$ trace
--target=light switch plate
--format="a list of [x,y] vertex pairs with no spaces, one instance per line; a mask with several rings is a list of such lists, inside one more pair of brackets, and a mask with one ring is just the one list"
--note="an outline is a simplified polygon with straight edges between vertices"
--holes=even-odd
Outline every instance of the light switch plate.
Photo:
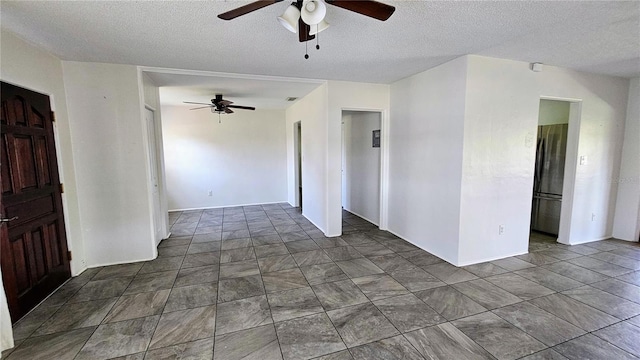
[[587,165],[587,157],[586,155],[582,155],[581,157],[580,155],[580,159],[579,161],[580,165]]

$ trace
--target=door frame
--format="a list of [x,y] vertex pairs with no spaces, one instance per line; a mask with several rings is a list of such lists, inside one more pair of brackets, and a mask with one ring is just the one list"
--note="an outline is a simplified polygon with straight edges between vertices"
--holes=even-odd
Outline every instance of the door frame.
[[[62,208],[58,216],[61,221],[58,228],[58,235],[62,235],[64,239],[58,243],[64,247],[60,250],[64,269],[62,281],[52,284],[44,289],[45,296],[36,300],[30,308],[17,319],[11,318],[10,323],[14,324],[25,316],[43,302],[77,274],[85,270],[86,266],[84,258],[78,259],[82,269],[76,272],[73,271],[74,264],[71,258],[72,247],[70,241],[71,237],[70,233],[68,206],[65,193],[63,189],[64,181],[64,173],[62,169],[62,162],[61,149],[57,124],[55,116],[55,104],[54,95],[46,91],[43,91],[2,79],[0,79],[3,83],[47,98],[49,114],[49,124],[52,138],[47,139],[53,143],[53,161],[49,157],[49,164],[55,162],[55,174],[50,170],[50,177],[57,177],[57,183],[53,182],[53,187],[60,187],[54,191],[59,197],[54,196],[55,206],[61,206]],[[15,311],[16,306],[20,307],[20,304],[16,298],[17,294],[12,294],[5,289],[7,283],[1,279],[4,275],[0,268],[0,295],[6,298],[6,306],[9,311]],[[9,224],[2,223],[0,226],[0,235],[7,238],[7,245],[9,233],[8,228]],[[7,217],[10,215],[2,213],[2,217]],[[2,204],[2,195],[0,195],[0,205]],[[5,206],[0,206],[1,211]],[[44,285],[40,281],[38,285]],[[11,301],[15,301],[14,305]],[[46,145],[49,147],[50,143]]]
[[302,185],[302,172],[303,168],[302,163],[303,156],[302,155],[302,120],[293,123],[293,129],[294,133],[293,140],[294,149],[293,153],[294,169],[294,197],[295,201],[294,206],[297,207],[302,207],[302,202],[301,195],[299,190]]
[[[158,144],[159,138],[156,111],[154,107],[145,104],[144,108],[145,127],[147,135],[146,143],[147,145],[147,160],[148,162],[150,199],[151,201],[150,206],[152,210],[153,231],[156,245],[165,237],[164,231],[161,229],[166,229],[166,223],[163,216],[162,207],[161,165],[159,159],[160,153]],[[152,168],[155,167],[157,187],[157,208],[155,205],[154,185],[152,179]],[[146,119],[146,112],[148,111],[153,115],[151,120],[153,128],[149,129],[149,124]],[[151,141],[151,135],[153,135],[153,141]],[[151,161],[155,158],[155,162]],[[154,156],[152,158],[152,152]]]
[[[67,193],[71,192],[75,193],[75,188],[72,186],[68,186],[70,182],[67,181],[63,167],[64,159],[61,153],[62,146],[61,145],[57,118],[51,122],[52,124],[59,181],[65,186],[65,191],[61,193],[61,197],[63,210],[63,217],[65,224],[65,230],[67,250],[73,253],[74,249],[72,242],[74,238],[70,232],[72,227],[68,225],[74,222],[70,220],[69,209],[69,204],[67,198]],[[57,110],[55,98],[55,95],[48,91],[34,87],[18,83],[5,79],[0,79],[1,81],[18,87],[45,95],[49,97],[51,111],[55,114]],[[80,250],[74,254],[74,259],[69,260],[72,278],[87,269],[84,255]],[[81,237],[79,237],[80,244],[82,242]],[[74,186],[76,182],[71,182]]]
[[[341,116],[346,111],[377,113],[380,114],[381,133],[380,148],[380,185],[379,224],[378,226],[380,230],[388,230],[388,208],[389,176],[389,117],[386,109],[342,107],[341,110]],[[341,146],[341,171],[343,166],[342,161],[344,154],[343,146]],[[342,193],[343,187],[341,183],[340,189],[341,194],[340,198],[341,204],[343,195]],[[343,127],[341,123],[341,133],[343,134]],[[342,172],[341,174],[341,181],[342,183]]]
[[[582,113],[582,99],[554,97],[550,96],[540,96],[538,103],[542,100],[548,100],[561,101],[570,103],[570,107],[565,158],[565,162],[562,199],[559,230],[557,242],[564,244],[572,244],[572,223],[574,208],[574,201],[576,182],[577,170],[579,162],[579,147],[580,129]],[[536,121],[536,128],[538,123]]]
[[[341,128],[341,199],[342,209],[351,212],[351,210],[344,208],[345,200],[345,192],[347,188],[347,181],[349,170],[346,165],[347,155],[345,145],[348,138],[345,133],[345,120],[344,122],[345,110],[342,111]],[[381,222],[381,206],[382,168],[382,148],[380,148],[380,160],[378,164],[377,163],[379,174],[380,172],[379,181],[378,194],[379,198],[378,211],[378,224],[358,213],[352,213],[366,220],[379,227]],[[376,111],[348,111],[353,114],[355,112],[365,114],[378,114],[380,121],[380,130],[382,127],[382,120],[381,113]],[[352,119],[349,121],[353,122],[356,121]]]
[[[150,225],[154,236],[154,251],[157,252],[156,246],[169,234],[162,234],[158,233],[158,229],[167,229],[168,221],[167,216],[163,215],[162,207],[163,199],[166,195],[164,189],[162,177],[164,170],[160,159],[163,155],[158,144],[163,140],[160,136],[161,128],[159,130],[158,112],[155,108],[143,102],[142,118],[144,129],[143,136],[145,145],[145,153],[148,166],[147,169],[149,209],[151,216],[151,221]],[[152,166],[155,166],[158,185],[158,207],[154,207],[154,188],[152,178]],[[150,131],[146,118],[145,114],[147,110],[152,112],[153,116],[153,129]],[[151,131],[153,131],[154,140],[153,143],[150,140]],[[152,157],[152,150],[155,154],[155,157]],[[155,163],[151,163],[153,158],[155,158]],[[155,148],[151,149],[152,144]]]

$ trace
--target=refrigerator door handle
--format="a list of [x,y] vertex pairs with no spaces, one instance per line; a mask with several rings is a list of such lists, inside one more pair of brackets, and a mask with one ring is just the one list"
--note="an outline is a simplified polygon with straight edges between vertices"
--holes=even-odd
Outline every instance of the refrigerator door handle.
[[543,139],[539,138],[537,143],[536,150],[535,164],[534,175],[534,192],[536,192],[540,190],[541,173],[541,168],[542,164],[541,160],[542,154],[542,149]]
[[549,197],[540,195],[534,195],[534,199],[537,199],[551,201],[562,202],[562,198],[553,197]]
[[546,142],[544,138],[541,139],[541,143],[540,154],[541,154],[540,159],[540,165],[539,178],[541,181],[545,174],[544,168],[545,164],[546,156]]

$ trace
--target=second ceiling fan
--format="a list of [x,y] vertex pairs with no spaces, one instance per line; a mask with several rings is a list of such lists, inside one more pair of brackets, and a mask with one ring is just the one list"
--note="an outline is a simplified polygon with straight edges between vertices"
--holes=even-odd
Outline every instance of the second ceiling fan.
[[223,113],[228,114],[234,113],[233,109],[251,110],[255,110],[255,107],[235,105],[234,106],[232,101],[224,100],[222,94],[216,94],[214,99],[211,99],[211,104],[184,101],[185,104],[205,105],[206,106],[196,107],[189,110],[196,110],[201,109],[210,108],[212,113],[216,113],[221,114]]
[[[317,34],[327,28],[329,25],[324,19],[326,12],[326,8],[325,3],[348,10],[383,21],[387,20],[395,12],[395,7],[379,2],[371,0],[296,0],[288,7],[283,15],[277,18],[281,24],[289,30],[295,33],[298,32],[299,42],[306,42],[315,38]],[[219,19],[230,20],[284,0],[259,0],[218,15]],[[308,58],[307,54],[304,58]]]

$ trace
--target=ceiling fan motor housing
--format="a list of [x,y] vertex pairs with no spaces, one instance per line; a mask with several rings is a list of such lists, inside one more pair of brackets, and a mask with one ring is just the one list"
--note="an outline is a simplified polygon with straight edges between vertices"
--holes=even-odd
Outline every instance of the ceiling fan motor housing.
[[216,105],[221,101],[223,100],[222,96],[224,95],[221,94],[216,94],[215,97],[215,99],[211,99],[211,102]]

